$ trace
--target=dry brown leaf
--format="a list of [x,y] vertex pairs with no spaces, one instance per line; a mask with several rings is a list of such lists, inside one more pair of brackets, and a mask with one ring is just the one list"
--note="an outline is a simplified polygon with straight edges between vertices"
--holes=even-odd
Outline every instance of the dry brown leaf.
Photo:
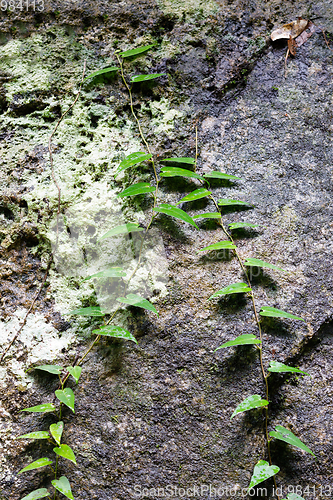
[[310,20],[308,23],[307,29],[302,32],[296,39],[295,42],[296,40],[297,47],[299,47],[306,42],[311,35],[315,32],[316,28],[316,27]]
[[282,26],[282,27],[275,30],[271,33],[271,37],[272,41],[280,39],[289,39],[290,37],[293,39],[299,36],[308,26],[309,21],[301,18],[298,19]]
[[295,40],[290,36],[288,40],[288,47],[289,51],[292,56],[296,56],[296,51],[298,46]]

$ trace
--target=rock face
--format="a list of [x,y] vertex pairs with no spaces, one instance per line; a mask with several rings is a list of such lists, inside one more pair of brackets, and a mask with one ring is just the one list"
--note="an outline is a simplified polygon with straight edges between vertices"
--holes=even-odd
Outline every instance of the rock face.
[[[253,257],[274,263],[289,272],[253,269],[252,282],[257,308],[266,305],[301,315],[305,322],[263,318],[263,359],[266,369],[271,360],[297,366],[312,376],[270,374],[269,431],[278,424],[288,428],[312,449],[317,459],[279,440],[271,443],[272,462],[282,469],[276,479],[283,499],[292,491],[311,500],[332,495],[332,324],[332,99],[333,56],[318,28],[283,69],[286,47],[282,41],[273,46],[268,37],[272,29],[301,16],[313,20],[329,34],[333,31],[331,2],[221,1],[178,0],[105,2],[36,1],[36,8],[1,12],[0,107],[1,112],[0,231],[1,342],[3,351],[17,332],[47,272],[46,281],[20,335],[0,365],[1,419],[0,500],[19,500],[36,488],[49,487],[51,478],[46,468],[19,475],[19,470],[32,461],[54,453],[45,441],[15,440],[15,436],[47,428],[54,420],[53,416],[19,413],[25,407],[52,401],[58,378],[28,368],[44,364],[70,365],[85,352],[101,319],[67,315],[74,308],[100,305],[113,312],[121,287],[118,281],[107,287],[83,278],[112,263],[133,271],[139,255],[140,234],[102,244],[98,238],[113,226],[135,221],[146,227],[152,207],[149,196],[122,200],[115,195],[133,183],[154,180],[148,166],[115,176],[120,161],[133,151],[145,151],[129,106],[129,97],[119,76],[108,75],[85,81],[78,103],[63,120],[53,139],[54,171],[61,190],[61,212],[57,227],[58,192],[51,175],[47,141],[59,118],[76,97],[85,60],[88,73],[118,63],[113,52],[155,43],[157,48],[125,65],[126,74],[168,73],[155,82],[133,86],[134,107],[155,158],[195,157],[195,126],[198,130],[198,174],[217,169],[240,178],[236,182],[211,181],[213,197],[238,199],[249,203],[248,209],[223,210],[225,224],[242,221],[258,224],[257,229],[233,232],[242,259]],[[64,409],[64,441],[75,450],[77,465],[61,458],[58,469],[69,478],[75,499],[122,500],[130,498],[229,498],[244,496],[257,460],[267,460],[263,413],[256,409],[229,419],[236,406],[250,394],[265,395],[257,353],[251,345],[212,352],[223,343],[245,333],[258,335],[250,300],[241,295],[207,301],[216,290],[245,279],[235,256],[222,252],[200,254],[199,249],[226,238],[213,219],[196,219],[199,229],[161,214],[153,223],[151,237],[144,246],[141,265],[129,291],[149,297],[160,315],[133,307],[118,312],[117,324],[132,332],[139,344],[113,339],[102,340],[86,357],[79,385],[69,382],[76,395],[76,413]],[[162,179],[160,203],[175,203],[201,184],[198,180]],[[208,198],[180,205],[191,215],[217,210]],[[268,480],[266,493],[254,492],[251,498],[277,498]]]

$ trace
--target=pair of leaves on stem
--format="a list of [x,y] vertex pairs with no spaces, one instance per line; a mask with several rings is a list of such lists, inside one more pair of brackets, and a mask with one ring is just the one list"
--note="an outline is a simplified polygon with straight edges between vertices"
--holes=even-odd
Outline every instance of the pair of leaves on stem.
[[60,376],[62,372],[66,369],[73,377],[77,384],[80,377],[82,371],[82,367],[78,366],[68,366],[65,368],[61,367],[63,366],[57,365],[40,365],[33,368],[40,370],[45,371],[51,374],[59,375]]
[[19,436],[18,435],[17,439],[51,439],[51,435],[59,446],[61,443],[61,438],[63,431],[64,425],[62,421],[59,421],[58,423],[50,425],[50,433],[47,431],[39,431],[33,432]]
[[[75,397],[73,392],[71,388],[66,388],[62,390],[55,390],[55,394],[58,400],[69,408],[75,413],[74,404]],[[35,413],[47,413],[56,411],[56,407],[51,403],[46,403],[24,409],[20,411]]]
[[[72,493],[70,484],[68,480],[65,476],[61,476],[58,480],[52,480],[51,482],[55,489],[60,492],[70,500],[75,500]],[[35,490],[20,500],[36,500],[47,497],[50,497],[50,494],[46,488],[42,488]]]

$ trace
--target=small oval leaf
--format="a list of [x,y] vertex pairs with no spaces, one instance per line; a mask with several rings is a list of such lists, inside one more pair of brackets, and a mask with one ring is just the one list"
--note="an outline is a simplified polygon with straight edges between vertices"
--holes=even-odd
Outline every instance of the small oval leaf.
[[234,283],[214,293],[208,300],[225,295],[237,293],[245,293],[250,292],[252,291],[250,287],[245,283]]
[[137,75],[132,77],[131,80],[132,83],[136,83],[146,81],[152,80],[166,75],[166,73],[155,73],[157,74],[141,75]]
[[82,371],[82,367],[81,366],[77,366],[73,367],[72,366],[68,366],[67,368],[66,366],[67,371],[72,375],[76,382],[77,384],[80,377]]
[[257,224],[245,223],[231,223],[230,225],[229,223],[229,228],[234,230],[235,229],[243,228],[248,227],[254,228],[259,226]]
[[56,443],[60,445],[61,441],[61,437],[63,432],[64,424],[61,420],[59,423],[53,424],[50,425],[50,431],[52,436],[56,442]]
[[141,194],[154,192],[156,189],[156,187],[152,186],[148,183],[141,182],[133,185],[125,189],[120,193],[116,196],[121,197],[133,196]]
[[298,438],[288,429],[280,425],[276,425],[275,430],[270,432],[269,435],[274,438],[285,442],[301,449],[306,452],[311,454],[311,455],[315,456],[313,452]]
[[154,211],[168,215],[189,223],[195,227],[195,228],[199,229],[191,217],[184,211],[172,205],[166,204],[162,204],[159,206],[154,208]]
[[73,494],[72,493],[70,484],[68,480],[65,476],[61,476],[58,480],[51,480],[53,487],[64,495],[70,500],[74,500]]
[[142,54],[146,52],[155,46],[157,44],[150,44],[150,45],[139,47],[138,48],[125,51],[119,53],[120,56],[124,58],[133,57]]
[[233,175],[229,175],[218,171],[211,171],[211,172],[203,174],[204,178],[210,178],[226,180],[239,180],[240,178]]
[[90,307],[77,309],[64,314],[72,315],[89,316],[98,317],[103,316],[106,314],[102,312],[100,307],[96,306],[92,307]]
[[276,361],[271,361],[269,366],[268,371],[276,373],[288,373],[286,372],[301,373],[310,376],[310,374],[301,370],[297,368],[292,367]]
[[75,413],[74,407],[74,403],[75,397],[73,392],[71,388],[66,388],[63,390],[56,390],[55,393],[56,397],[64,404],[68,407]]
[[86,80],[103,74],[116,72],[120,69],[119,68],[114,66],[115,67],[110,67],[95,71],[86,77],[85,76],[84,81],[86,81]]
[[41,488],[36,490],[35,490],[21,499],[22,500],[36,500],[49,496],[49,493],[47,489],[45,488]]
[[193,216],[193,219],[205,218],[216,219],[221,219],[221,213],[219,212],[214,212],[210,213],[206,213],[200,214]]
[[266,406],[269,404],[267,400],[261,399],[260,395],[251,395],[244,400],[237,406],[232,415],[230,419],[231,419],[236,415],[243,412],[253,409]]
[[118,301],[122,303],[127,304],[145,309],[154,312],[158,317],[158,313],[155,307],[149,301],[138,295],[134,294],[129,294],[125,297],[120,297],[116,299]]
[[287,312],[271,307],[262,306],[259,315],[269,317],[286,318],[298,320],[304,321],[305,320],[301,318]]
[[241,345],[248,345],[261,344],[261,342],[255,335],[249,334],[246,334],[239,336],[233,340],[227,342],[222,345],[214,350],[215,353],[219,349],[223,348]]
[[33,462],[19,471],[18,474],[20,474],[24,472],[32,470],[43,467],[49,465],[53,463],[52,460],[51,460],[47,458],[42,458]]
[[55,406],[54,405],[50,403],[45,403],[47,404],[43,404],[27,408],[26,408],[20,411],[33,412],[38,412],[43,413],[52,412],[56,410]]
[[289,493],[291,494],[288,494],[286,499],[282,499],[285,500],[305,500],[304,498],[294,493]]
[[109,237],[114,236],[121,234],[127,234],[133,232],[140,232],[144,231],[144,229],[140,227],[138,223],[126,223],[128,224],[121,225],[114,228],[109,231],[101,237],[98,241],[102,240]]
[[244,205],[248,206],[250,205],[249,203],[238,200],[230,199],[221,199],[219,200],[218,201],[218,205],[221,206],[229,206]]
[[97,335],[102,335],[129,340],[130,340],[138,344],[137,340],[135,338],[130,332],[119,326],[107,325],[108,326],[103,326],[98,330],[93,330],[93,333]]
[[182,198],[177,204],[177,205],[184,202],[188,202],[196,200],[203,198],[212,194],[211,192],[204,188],[200,188],[198,189],[197,189],[191,193]]
[[18,436],[16,439],[46,439],[50,438],[50,434],[46,431],[35,431],[37,432],[33,432],[26,434]]
[[138,165],[144,161],[152,159],[152,155],[148,153],[142,152],[134,152],[129,155],[123,160],[122,161],[119,166],[116,173],[116,176],[123,171],[135,165]]
[[258,267],[274,269],[286,272],[288,272],[281,268],[280,268],[277,266],[261,260],[259,259],[251,258],[247,258],[244,264],[247,266]]
[[60,375],[63,369],[61,366],[57,365],[40,365],[42,366],[37,366],[33,368],[36,369],[48,372],[52,374]]
[[202,177],[198,174],[189,170],[176,167],[162,167],[160,174],[161,177],[177,177],[179,176],[187,178],[194,178],[198,179],[203,180],[203,177]]
[[269,465],[268,461],[261,460],[255,465],[254,469],[250,484],[248,488],[248,489],[252,488],[258,484],[262,482],[271,477],[279,472],[279,467],[274,465]]
[[219,242],[218,242],[203,248],[198,251],[216,250],[223,249],[236,249],[237,247],[231,241],[227,240]]
[[195,158],[189,157],[173,157],[169,158],[166,158],[160,161],[162,162],[166,162],[179,163],[195,165],[196,161],[195,162]]
[[71,461],[76,464],[77,463],[76,460],[74,453],[71,448],[67,445],[66,444],[62,444],[58,447],[53,448],[53,451],[58,455]]

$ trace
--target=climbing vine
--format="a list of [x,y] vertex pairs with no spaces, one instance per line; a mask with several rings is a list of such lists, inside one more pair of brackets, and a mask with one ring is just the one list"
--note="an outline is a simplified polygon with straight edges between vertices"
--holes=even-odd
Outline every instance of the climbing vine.
[[[70,499],[74,499],[68,479],[64,476],[58,477],[58,463],[59,457],[76,462],[74,453],[68,445],[61,443],[61,436],[64,425],[62,419],[62,404],[74,411],[74,391],[65,385],[69,377],[73,376],[78,383],[82,363],[103,336],[127,340],[138,343],[132,333],[118,324],[116,320],[118,312],[128,305],[138,307],[157,314],[157,310],[151,302],[142,296],[129,291],[132,280],[141,265],[144,243],[155,220],[161,213],[191,225],[198,231],[197,219],[215,219],[219,228],[218,241],[199,250],[203,252],[221,251],[230,253],[237,259],[243,280],[229,285],[215,292],[208,300],[214,300],[231,294],[243,294],[251,301],[254,321],[257,329],[257,334],[243,334],[217,347],[215,351],[236,346],[251,345],[257,350],[262,378],[262,387],[258,384],[258,394],[251,394],[238,404],[230,417],[232,419],[244,412],[261,408],[264,413],[264,432],[267,446],[262,458],[255,464],[250,482],[247,486],[247,492],[251,497],[257,485],[272,477],[274,482],[274,494],[280,499],[276,477],[279,471],[279,466],[272,463],[271,450],[272,439],[280,440],[313,455],[312,451],[294,434],[287,428],[281,425],[276,425],[275,430],[270,430],[269,405],[271,399],[269,377],[276,373],[295,373],[308,374],[296,367],[291,367],[273,360],[266,367],[263,360],[264,345],[261,324],[261,317],[271,317],[300,321],[304,320],[291,313],[262,304],[259,308],[252,285],[253,268],[266,268],[278,272],[286,272],[276,265],[254,257],[243,259],[241,249],[235,244],[235,235],[239,229],[257,227],[250,222],[226,223],[223,211],[225,207],[251,207],[247,202],[228,198],[217,199],[210,185],[211,179],[237,182],[239,177],[216,170],[200,175],[198,171],[198,138],[196,129],[196,149],[194,157],[171,157],[160,160],[162,166],[158,166],[134,108],[132,91],[133,85],[157,79],[166,74],[160,73],[127,77],[126,64],[153,48],[153,44],[131,50],[115,53],[118,65],[98,70],[87,76],[86,81],[107,73],[119,73],[128,93],[130,109],[138,128],[144,151],[133,152],[122,160],[116,172],[115,176],[129,169],[134,170],[145,162],[151,166],[152,178],[150,182],[137,182],[123,189],[117,196],[121,199],[144,194],[151,196],[151,205],[147,213],[147,221],[144,228],[135,220],[111,228],[104,234],[98,236],[100,242],[120,235],[138,233],[141,239],[137,262],[131,273],[127,274],[121,266],[112,267],[86,277],[85,280],[112,278],[122,280],[123,286],[122,296],[116,297],[117,305],[111,315],[98,306],[85,307],[71,311],[70,315],[100,317],[103,322],[93,333],[96,337],[74,366],[67,367],[66,371],[59,365],[42,365],[34,368],[58,375],[61,385],[55,392],[55,398],[59,400],[59,408],[52,403],[45,403],[22,411],[37,413],[53,412],[58,421],[50,426],[49,431],[39,431],[20,436],[26,439],[46,439],[55,446],[56,462],[53,468],[50,458],[41,458],[23,468],[20,473],[46,466],[51,467],[54,478],[51,483],[54,488],[54,500],[58,491]],[[163,202],[163,195],[159,187],[162,179],[182,177],[197,182],[196,189],[173,204]],[[192,217],[178,206],[204,198],[210,199],[215,208],[215,212],[199,213]],[[33,500],[45,497],[51,498],[49,491],[44,487],[25,496],[22,500]],[[285,500],[303,500],[298,494],[290,493]]]

